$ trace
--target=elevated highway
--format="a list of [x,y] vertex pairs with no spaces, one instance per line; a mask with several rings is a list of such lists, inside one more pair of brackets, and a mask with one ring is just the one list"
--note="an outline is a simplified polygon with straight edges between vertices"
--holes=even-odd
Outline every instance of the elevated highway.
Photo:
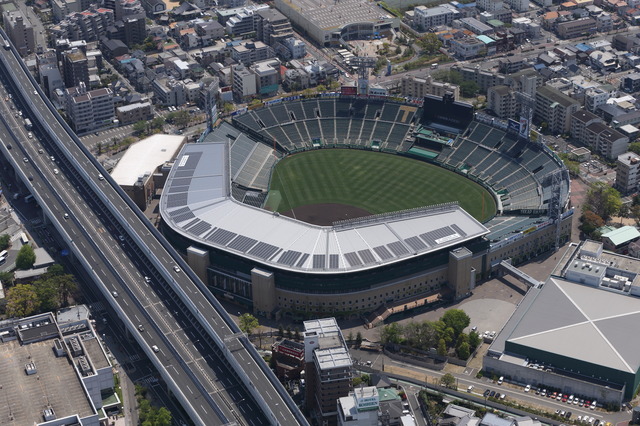
[[[0,50],[0,76],[7,91],[4,103],[0,102],[0,151],[13,166],[17,175],[38,202],[46,216],[66,241],[77,263],[82,266],[155,366],[195,424],[295,425],[308,424],[284,389],[247,339],[205,286],[83,146],[39,89],[13,47]],[[33,139],[29,138],[21,120],[27,117],[34,123]],[[15,117],[19,109],[24,116]],[[10,93],[13,99],[6,101]]]

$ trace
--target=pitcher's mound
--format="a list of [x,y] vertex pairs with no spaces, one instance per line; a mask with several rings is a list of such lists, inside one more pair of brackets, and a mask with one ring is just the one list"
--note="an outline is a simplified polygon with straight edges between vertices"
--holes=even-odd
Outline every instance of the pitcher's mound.
[[369,216],[369,212],[363,209],[349,205],[333,203],[328,203],[324,204],[316,204],[301,206],[289,211],[282,213],[283,215],[316,225],[326,226],[330,225],[334,222],[341,220],[351,219],[360,217]]

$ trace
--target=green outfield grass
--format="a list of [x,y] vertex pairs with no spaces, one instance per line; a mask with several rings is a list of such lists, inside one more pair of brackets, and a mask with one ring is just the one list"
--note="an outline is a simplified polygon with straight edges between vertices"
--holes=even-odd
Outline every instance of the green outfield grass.
[[364,209],[373,214],[389,212],[447,202],[458,201],[463,208],[482,223],[496,213],[496,204],[490,193],[478,184],[455,173],[431,164],[401,156],[368,151],[343,149],[321,149],[292,155],[279,162],[273,172],[266,208],[274,211],[283,212],[305,205],[328,203],[336,203],[350,205]]

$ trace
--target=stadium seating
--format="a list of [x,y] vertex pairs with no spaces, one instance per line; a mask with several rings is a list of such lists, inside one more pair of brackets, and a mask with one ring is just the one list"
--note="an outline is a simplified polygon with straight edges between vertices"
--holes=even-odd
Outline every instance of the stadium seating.
[[322,118],[328,118],[335,117],[335,103],[333,99],[319,99],[318,101],[320,112]]
[[319,107],[316,99],[312,99],[310,100],[305,100],[300,102],[303,109],[305,113],[307,119],[315,119],[317,118],[316,111]]
[[338,117],[342,117],[346,118],[350,117],[351,104],[351,100],[343,100],[339,99],[335,101],[336,111],[335,116]]
[[291,103],[287,103],[283,104],[285,108],[286,108],[290,115],[293,114],[295,118],[296,121],[306,120],[306,116],[301,104],[301,102],[289,102]]
[[395,103],[385,103],[383,106],[380,118],[380,120],[391,121],[395,122],[399,111],[400,105]]

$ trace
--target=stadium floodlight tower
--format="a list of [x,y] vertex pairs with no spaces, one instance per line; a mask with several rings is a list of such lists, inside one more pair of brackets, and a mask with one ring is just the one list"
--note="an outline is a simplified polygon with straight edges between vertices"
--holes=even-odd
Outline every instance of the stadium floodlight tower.
[[560,246],[561,228],[562,215],[563,211],[562,198],[562,184],[563,180],[568,180],[568,170],[564,166],[561,168],[555,169],[543,177],[543,185],[547,185],[551,187],[551,197],[548,206],[548,212],[549,218],[553,221],[555,228],[555,244],[554,251],[558,250]]
[[535,109],[535,98],[529,94],[521,91],[515,92],[516,98],[520,104],[520,109],[521,113],[520,118],[520,123],[521,129],[525,129],[526,131],[521,130],[520,136],[525,138],[529,141],[529,129],[531,129],[531,125],[533,118],[533,113]]
[[373,57],[363,57],[359,56],[350,59],[350,67],[354,67],[358,76],[358,94],[368,94],[369,82],[369,70],[375,68],[376,63],[377,59]]

